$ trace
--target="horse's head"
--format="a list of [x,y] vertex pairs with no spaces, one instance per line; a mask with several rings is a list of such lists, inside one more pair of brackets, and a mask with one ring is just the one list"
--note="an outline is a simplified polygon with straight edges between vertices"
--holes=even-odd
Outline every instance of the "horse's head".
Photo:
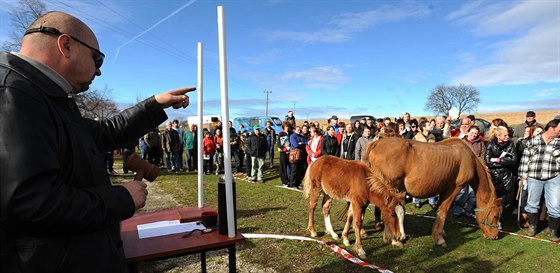
[[498,222],[502,213],[501,198],[497,198],[487,204],[486,208],[482,209],[476,209],[476,218],[483,235],[487,239],[491,239],[493,240],[498,238],[499,228]]

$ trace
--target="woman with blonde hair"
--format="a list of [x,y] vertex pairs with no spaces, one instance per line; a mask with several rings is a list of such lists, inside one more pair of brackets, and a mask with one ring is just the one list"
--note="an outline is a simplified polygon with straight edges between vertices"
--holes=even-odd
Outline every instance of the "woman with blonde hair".
[[495,135],[488,143],[485,155],[485,161],[491,174],[492,182],[494,185],[496,193],[496,197],[502,198],[502,208],[509,202],[505,199],[513,190],[515,182],[514,181],[514,176],[518,166],[517,154],[513,144],[509,137],[509,132],[507,127],[499,126],[494,131]]
[[[503,119],[499,118],[495,118],[497,119],[493,119],[491,122],[490,128],[485,138],[486,138],[486,141],[489,142],[495,139],[496,135],[496,131],[497,127],[502,126],[506,128],[508,128],[508,125]],[[509,133],[509,128],[508,130],[508,135]]]
[[405,112],[402,116],[401,118],[404,122],[405,126],[406,129],[410,131],[410,126],[411,116],[409,112]]

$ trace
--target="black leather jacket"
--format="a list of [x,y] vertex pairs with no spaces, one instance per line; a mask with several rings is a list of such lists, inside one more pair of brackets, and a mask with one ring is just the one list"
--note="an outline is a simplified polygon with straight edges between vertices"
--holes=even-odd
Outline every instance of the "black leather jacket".
[[[514,173],[517,168],[517,152],[512,142],[510,141],[499,143],[495,140],[489,142],[485,154],[485,161],[489,169],[496,192],[497,196],[500,197],[512,191],[515,182],[514,179]],[[491,162],[491,158],[500,158],[500,162]]]
[[112,185],[107,173],[104,161],[104,152],[136,142],[138,138],[163,122],[167,117],[161,106],[152,97],[108,120],[100,122],[82,118],[75,102],[57,85],[29,63],[14,55],[3,52],[0,56],[0,240],[1,272],[128,272],[120,237],[119,222],[133,215],[135,210],[132,198],[124,187]]
[[335,136],[331,136],[327,134],[323,138],[321,142],[321,154],[324,155],[332,155],[338,157],[340,156],[340,145],[339,145],[336,137]]

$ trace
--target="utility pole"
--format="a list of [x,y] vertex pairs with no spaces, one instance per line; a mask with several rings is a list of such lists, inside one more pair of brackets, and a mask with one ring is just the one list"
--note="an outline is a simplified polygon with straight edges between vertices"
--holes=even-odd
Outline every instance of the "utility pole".
[[268,108],[269,94],[273,92],[269,90],[266,90],[262,92],[266,93],[266,107],[265,116],[268,116]]

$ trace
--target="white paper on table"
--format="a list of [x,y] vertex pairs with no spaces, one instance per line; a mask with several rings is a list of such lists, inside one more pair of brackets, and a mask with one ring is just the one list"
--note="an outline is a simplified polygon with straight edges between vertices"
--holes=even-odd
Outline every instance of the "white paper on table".
[[137,225],[138,235],[140,240],[141,239],[172,234],[188,232],[197,229],[205,229],[205,226],[200,223],[194,222],[180,223],[180,220],[173,220],[171,221],[162,221],[150,223],[145,224]]

